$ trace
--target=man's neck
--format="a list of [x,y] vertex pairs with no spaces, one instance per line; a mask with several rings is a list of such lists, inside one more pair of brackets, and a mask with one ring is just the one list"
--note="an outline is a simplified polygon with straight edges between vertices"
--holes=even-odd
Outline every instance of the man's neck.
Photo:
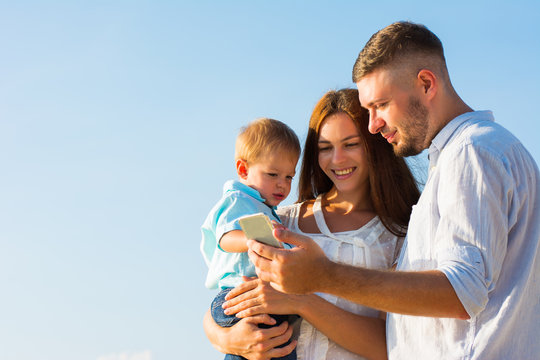
[[438,113],[434,114],[436,119],[434,129],[433,127],[430,143],[445,126],[454,119],[459,116],[466,113],[475,111],[470,107],[454,92],[453,96],[448,97],[446,100],[441,103],[439,108],[441,109]]

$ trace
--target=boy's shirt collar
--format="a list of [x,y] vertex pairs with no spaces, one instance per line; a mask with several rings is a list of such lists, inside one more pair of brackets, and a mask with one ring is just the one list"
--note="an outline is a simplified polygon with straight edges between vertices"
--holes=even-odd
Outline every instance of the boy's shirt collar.
[[273,215],[280,223],[280,217],[276,214],[277,206],[270,206],[265,203],[266,199],[263,198],[258,191],[248,186],[237,180],[228,180],[224,185],[223,190],[223,194],[229,191],[239,191],[248,195],[259,201],[270,208]]
[[260,194],[258,191],[248,186],[237,180],[228,180],[224,185],[223,189],[223,193],[226,193],[228,191],[240,191],[252,197],[253,197],[262,202],[266,201]]
[[[263,198],[258,191],[243,183],[237,180],[228,180],[224,185],[223,189],[223,193],[226,193],[228,191],[240,191],[250,196],[263,203],[267,200]],[[277,209],[277,206],[268,206],[274,211]]]

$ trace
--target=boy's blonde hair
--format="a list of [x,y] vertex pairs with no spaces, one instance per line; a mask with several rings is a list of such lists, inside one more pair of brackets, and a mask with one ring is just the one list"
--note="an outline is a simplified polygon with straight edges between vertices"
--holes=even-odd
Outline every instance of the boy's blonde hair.
[[280,150],[288,152],[298,158],[301,151],[300,144],[298,138],[292,129],[285,124],[277,120],[266,118],[261,118],[253,121],[241,129],[236,141],[235,154],[235,160],[244,160],[249,163],[253,163],[258,161],[272,152]]

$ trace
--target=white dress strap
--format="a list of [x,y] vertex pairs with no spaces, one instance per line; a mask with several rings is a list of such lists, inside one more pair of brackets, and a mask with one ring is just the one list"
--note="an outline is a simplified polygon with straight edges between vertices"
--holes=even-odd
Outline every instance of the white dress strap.
[[[315,220],[322,234],[337,241],[339,245],[335,249],[334,259],[339,258],[339,252],[343,243],[353,244],[352,250],[353,254],[353,264],[351,265],[358,266],[362,265],[369,268],[372,266],[371,261],[370,251],[366,251],[369,245],[376,241],[380,233],[373,231],[365,238],[363,237],[353,236],[357,231],[353,231],[350,236],[343,232],[335,234],[330,231],[325,221],[322,209],[322,193],[316,199],[313,205],[313,211]],[[364,225],[365,226],[371,223],[371,221]]]
[[313,212],[316,223],[318,227],[322,234],[333,239],[337,240],[341,242],[343,240],[333,234],[329,229],[324,219],[324,215],[322,209],[322,193],[315,199],[313,206]]

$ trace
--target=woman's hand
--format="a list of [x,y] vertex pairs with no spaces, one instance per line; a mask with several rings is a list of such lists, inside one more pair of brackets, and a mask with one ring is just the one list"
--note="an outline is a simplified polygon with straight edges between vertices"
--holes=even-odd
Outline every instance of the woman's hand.
[[298,313],[299,299],[302,296],[284,294],[276,290],[268,283],[256,278],[252,278],[230,291],[226,297],[227,301],[224,304],[225,314],[229,315],[236,314],[237,317],[242,318],[262,314],[294,314]]
[[266,329],[257,328],[259,323],[271,325],[275,324],[275,320],[267,315],[260,315],[243,319],[231,327],[227,328],[220,328],[213,320],[208,310],[204,319],[204,329],[209,339],[216,349],[220,352],[242,356],[250,360],[266,360],[274,358],[282,357],[292,352],[295,347],[297,342],[293,341],[288,345],[282,348],[275,347],[285,343],[289,340],[292,334],[292,327],[285,322],[278,326]]

